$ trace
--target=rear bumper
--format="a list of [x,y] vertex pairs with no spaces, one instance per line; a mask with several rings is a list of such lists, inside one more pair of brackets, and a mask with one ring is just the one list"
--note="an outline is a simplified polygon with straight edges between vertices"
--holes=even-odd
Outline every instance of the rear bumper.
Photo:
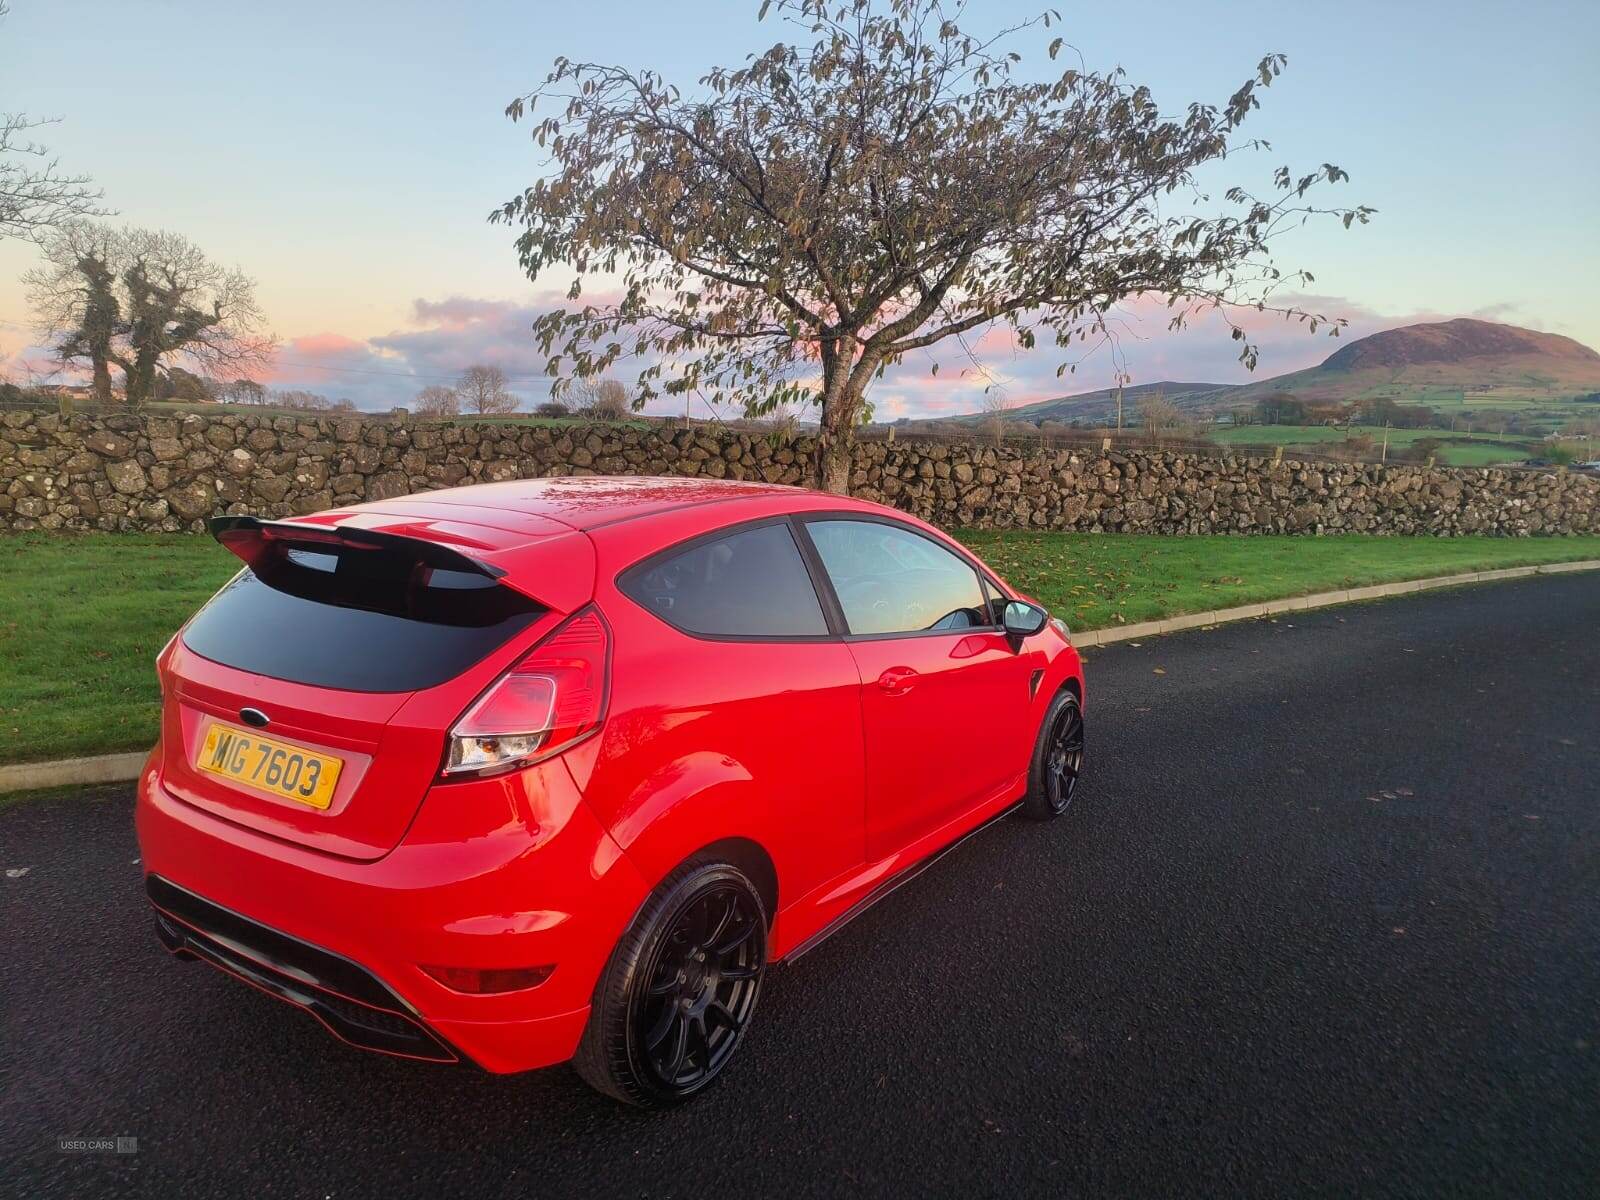
[[157,933],[164,946],[178,957],[199,958],[279,999],[311,1012],[332,1034],[357,1047],[419,1060],[446,1063],[459,1061],[460,1055],[417,1019],[408,1004],[383,982],[359,964],[242,916],[153,874],[146,877],[147,891],[156,914]]
[[[157,767],[149,765],[140,781],[136,818],[148,889],[163,943],[179,956],[194,956],[310,1013],[339,1038],[362,1048],[432,1062],[470,1061],[492,1072],[517,1072],[567,1060],[576,1050],[599,971],[648,889],[578,797],[569,773],[557,759],[516,776],[437,789],[427,797],[404,841],[385,857],[369,863],[342,859],[248,830],[185,803],[162,788]],[[449,989],[422,970],[423,965],[489,968],[553,965],[551,976],[537,987],[492,995],[469,995]]]

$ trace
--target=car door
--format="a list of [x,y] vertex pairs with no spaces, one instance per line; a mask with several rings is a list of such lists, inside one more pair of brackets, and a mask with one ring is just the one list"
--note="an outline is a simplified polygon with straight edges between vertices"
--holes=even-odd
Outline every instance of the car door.
[[[593,777],[581,777],[582,755],[571,756],[587,801],[647,875],[662,876],[682,859],[685,838],[747,836],[766,848],[783,883],[782,903],[794,902],[863,862],[865,806],[858,673],[848,649],[831,627],[789,521],[780,515],[681,540],[623,572],[613,586],[601,581],[598,596],[627,665],[613,672],[608,719],[593,754],[598,763]],[[613,552],[628,556],[632,525],[615,530],[602,551],[602,568]],[[687,511],[652,522],[657,526],[694,525],[695,515]],[[681,822],[682,836],[667,833]]]
[[1018,654],[998,625],[1002,603],[968,560],[928,534],[889,519],[831,515],[803,522],[835,598],[861,678],[861,705],[865,745],[867,860],[885,858],[1019,785],[1033,733],[1027,729],[1033,656]]

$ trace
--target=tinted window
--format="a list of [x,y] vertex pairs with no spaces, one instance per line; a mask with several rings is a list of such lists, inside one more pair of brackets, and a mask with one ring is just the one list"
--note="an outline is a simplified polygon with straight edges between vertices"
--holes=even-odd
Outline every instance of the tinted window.
[[193,652],[227,666],[297,683],[365,692],[409,691],[435,686],[457,675],[531,623],[541,611],[532,602],[482,576],[420,567],[377,552],[305,552],[295,549],[258,571],[247,569],[226,586],[192,619],[182,639]]
[[929,539],[897,526],[867,521],[839,520],[810,522],[806,525],[835,589],[852,634],[881,634],[981,627],[990,624],[987,603],[975,571],[966,562]]
[[694,633],[727,636],[784,637],[825,635],[829,632],[811,580],[787,524],[777,523],[748,529],[708,542],[703,542],[666,559],[629,572],[619,583],[624,593],[677,628]]

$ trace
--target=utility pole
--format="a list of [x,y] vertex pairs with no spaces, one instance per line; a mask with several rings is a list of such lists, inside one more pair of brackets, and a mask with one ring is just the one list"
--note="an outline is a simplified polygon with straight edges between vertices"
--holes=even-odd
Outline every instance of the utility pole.
[[1120,382],[1117,388],[1117,429],[1119,436],[1123,428],[1123,386]]
[[1384,426],[1384,435],[1380,462],[1386,463],[1390,423],[1387,419]]

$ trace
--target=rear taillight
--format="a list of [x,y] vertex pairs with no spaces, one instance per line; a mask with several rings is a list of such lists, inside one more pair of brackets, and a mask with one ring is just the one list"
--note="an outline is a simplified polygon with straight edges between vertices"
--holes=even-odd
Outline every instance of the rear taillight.
[[154,662],[155,672],[159,691],[164,701],[165,695],[165,665],[175,643],[178,639],[180,633],[174,633],[164,645],[157,655]]
[[452,727],[443,775],[453,777],[493,774],[518,768],[563,751],[597,730],[604,715],[608,686],[609,633],[598,611],[590,607],[568,619],[492,685]]

